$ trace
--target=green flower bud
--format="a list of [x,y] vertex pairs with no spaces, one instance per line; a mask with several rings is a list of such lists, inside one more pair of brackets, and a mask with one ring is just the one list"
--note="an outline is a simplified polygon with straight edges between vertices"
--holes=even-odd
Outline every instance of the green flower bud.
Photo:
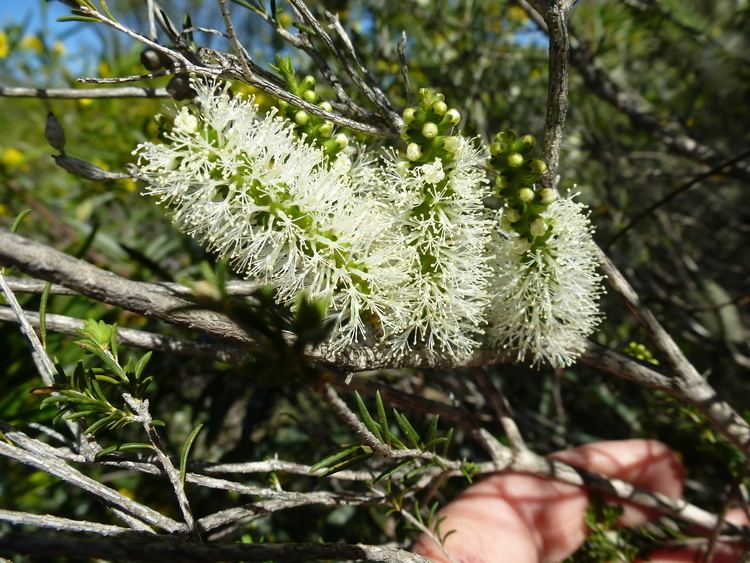
[[535,142],[534,136],[528,134],[523,136],[513,143],[513,149],[516,151],[523,152],[529,149],[534,146]]
[[544,235],[546,232],[548,227],[544,219],[540,217],[531,223],[530,227],[530,231],[533,236],[538,237]]
[[321,136],[327,138],[331,136],[333,132],[334,128],[333,123],[329,121],[325,121],[320,127],[319,132]]
[[537,159],[529,162],[529,168],[533,174],[543,174],[547,171],[547,167],[546,163],[542,160]]
[[557,192],[553,189],[549,188],[544,188],[540,193],[540,199],[542,203],[546,204],[550,204],[556,200],[558,196]]
[[309,118],[309,114],[304,110],[300,110],[295,113],[294,119],[296,123],[300,125],[304,125],[308,122]]
[[519,190],[518,197],[522,202],[527,203],[533,200],[535,195],[533,190],[529,188],[523,188]]
[[306,90],[313,89],[316,85],[316,80],[313,76],[309,75],[305,76],[301,83],[302,88]]
[[498,175],[495,179],[495,187],[500,191],[501,191],[507,187],[509,183],[507,177],[502,175]]
[[460,141],[458,137],[454,136],[448,136],[444,138],[444,149],[448,152],[452,154],[457,153],[460,147]]
[[347,135],[343,133],[339,133],[335,135],[334,139],[342,149],[346,148],[349,144],[349,139]]
[[432,106],[432,108],[433,112],[440,116],[444,115],[447,111],[448,109],[447,104],[443,101],[436,101]]
[[333,109],[332,105],[327,101],[322,101],[319,105],[320,108],[325,111],[330,113]]
[[502,152],[503,146],[499,143],[491,143],[489,147],[490,152],[493,156],[498,154]]
[[524,159],[522,155],[518,153],[513,153],[508,156],[507,161],[507,165],[512,168],[516,168],[520,167],[523,163]]
[[422,152],[420,146],[416,143],[410,143],[407,147],[406,154],[407,158],[412,162],[418,160],[422,157]]
[[431,139],[437,136],[439,132],[439,130],[436,124],[431,122],[426,122],[422,128],[422,133],[426,138]]
[[452,125],[456,125],[460,122],[461,118],[460,114],[456,109],[452,108],[446,112],[446,116],[449,118],[450,122]]
[[415,118],[415,108],[411,107],[407,107],[403,112],[402,116],[405,123],[411,123]]
[[504,212],[504,218],[508,220],[508,222],[513,223],[517,222],[522,217],[519,211],[513,208],[509,208],[508,210]]
[[437,93],[434,93],[434,99],[438,102],[443,102],[445,98],[443,94],[439,92],[435,92]]
[[289,104],[284,100],[279,99],[277,103],[278,108],[282,111],[286,110]]
[[302,94],[302,98],[306,101],[312,104],[316,103],[318,99],[318,97],[314,90],[307,90]]

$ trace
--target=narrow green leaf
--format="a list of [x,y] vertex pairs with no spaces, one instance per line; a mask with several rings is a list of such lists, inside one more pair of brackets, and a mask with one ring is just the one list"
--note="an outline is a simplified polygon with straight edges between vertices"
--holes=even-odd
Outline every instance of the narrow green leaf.
[[311,473],[333,465],[356,451],[360,450],[361,446],[359,445],[347,447],[315,463],[310,469]]
[[375,399],[376,403],[376,407],[378,416],[378,421],[381,427],[384,440],[387,445],[390,446],[392,442],[392,435],[388,426],[388,421],[386,415],[385,408],[381,397],[379,391],[376,391]]
[[145,449],[154,450],[154,448],[151,444],[145,443],[123,443],[125,444],[115,445],[104,448],[95,454],[94,459],[98,459],[106,455],[117,452],[137,450],[141,449]]
[[32,211],[31,209],[23,209],[18,215],[14,221],[10,229],[10,233],[15,233],[19,228],[22,222]]
[[42,345],[46,350],[47,344],[47,337],[46,322],[47,306],[51,290],[52,284],[48,281],[44,287],[41,295],[39,308],[40,336]]
[[452,439],[453,433],[453,428],[450,428],[446,435],[445,440],[445,442],[443,446],[442,457],[447,457],[448,453],[448,450]]
[[133,371],[136,380],[140,380],[143,371],[151,359],[152,353],[151,351],[148,351],[140,358]]
[[413,448],[422,448],[423,445],[418,434],[412,425],[405,416],[401,415],[394,407],[393,413],[400,428]]
[[99,18],[86,16],[63,16],[56,19],[57,22],[89,22],[98,23],[102,21]]
[[180,481],[184,486],[187,464],[190,450],[193,443],[204,426],[201,422],[200,424],[196,425],[190,433],[183,444],[180,456]]
[[372,456],[371,452],[367,453],[362,453],[352,457],[328,469],[320,475],[323,476],[329,476],[335,473],[352,466]]
[[106,1],[107,0],[100,0],[100,3],[104,12],[110,20],[116,21],[116,19],[113,15]]
[[355,390],[355,397],[360,415],[365,425],[379,440],[383,440],[381,433],[379,424],[373,419],[359,393]]
[[415,463],[415,460],[409,459],[399,463],[395,466],[382,472],[374,479],[373,483],[376,483],[384,479],[386,479],[401,469],[411,464]]
[[437,431],[439,418],[439,415],[434,415],[431,420],[426,439],[425,449],[429,449],[430,451],[434,451],[433,445],[437,435]]

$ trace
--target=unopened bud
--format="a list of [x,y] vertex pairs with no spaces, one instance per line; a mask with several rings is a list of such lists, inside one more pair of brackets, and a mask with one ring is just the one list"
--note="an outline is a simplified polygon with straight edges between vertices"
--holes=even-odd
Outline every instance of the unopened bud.
[[460,114],[456,109],[452,108],[446,112],[446,116],[449,118],[450,122],[452,125],[456,125],[460,122],[461,118]]
[[489,147],[490,152],[493,156],[498,154],[502,152],[503,146],[499,143],[491,143]]
[[411,107],[407,107],[403,112],[402,116],[405,123],[410,123],[414,120],[415,116],[415,108]]
[[409,161],[415,161],[422,157],[422,152],[420,146],[416,143],[411,143],[407,146],[406,155]]
[[348,147],[349,143],[349,139],[347,135],[343,133],[338,133],[334,138],[334,139],[342,149]]
[[319,132],[322,137],[329,137],[333,134],[334,127],[333,123],[329,121],[325,121],[320,127]]
[[314,90],[307,90],[303,92],[302,97],[307,102],[312,104],[317,102],[318,98],[318,97]]
[[508,220],[508,222],[512,223],[516,222],[521,218],[521,214],[515,209],[511,208],[504,212],[504,218]]
[[295,113],[294,119],[296,123],[300,125],[304,125],[308,122],[309,118],[309,114],[304,110],[300,110]]
[[516,168],[520,167],[523,163],[524,159],[522,155],[518,153],[513,153],[508,156],[507,161],[508,166],[512,168]]
[[422,128],[422,133],[426,138],[431,139],[437,136],[439,132],[438,128],[436,124],[432,122],[426,122]]
[[435,113],[439,116],[443,116],[447,111],[448,109],[447,104],[443,101],[437,101],[432,105],[432,109],[434,113]]
[[546,232],[548,227],[544,219],[540,217],[533,221],[530,226],[530,231],[533,236],[538,237],[544,235]]
[[322,110],[330,113],[333,109],[332,105],[327,101],[326,101],[319,103],[319,106]]
[[528,134],[521,137],[513,143],[513,149],[517,151],[522,152],[527,150],[534,146],[535,142],[534,136]]
[[495,185],[497,189],[501,191],[507,187],[509,182],[507,177],[502,175],[498,175],[495,179]]
[[533,200],[535,195],[533,190],[529,188],[523,188],[519,190],[518,197],[522,202],[527,203]]
[[301,85],[303,89],[308,90],[314,88],[316,84],[316,79],[312,76],[310,75],[306,75],[302,81]]
[[543,174],[547,171],[547,167],[546,163],[542,160],[533,160],[529,162],[529,168],[533,174]]
[[446,151],[452,154],[457,153],[460,148],[460,139],[456,136],[448,136],[444,138],[444,147]]
[[558,196],[556,190],[549,188],[544,188],[540,193],[540,199],[542,203],[546,204],[550,204],[556,200]]

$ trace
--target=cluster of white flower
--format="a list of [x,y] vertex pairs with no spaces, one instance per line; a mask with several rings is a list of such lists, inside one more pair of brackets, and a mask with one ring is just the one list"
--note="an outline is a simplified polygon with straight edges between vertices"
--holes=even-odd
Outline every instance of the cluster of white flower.
[[292,307],[299,294],[326,301],[338,320],[331,340],[337,347],[377,337],[393,351],[394,358],[415,347],[436,355],[462,360],[479,346],[486,326],[494,344],[516,350],[519,359],[546,360],[556,366],[569,364],[582,349],[584,339],[596,325],[600,279],[595,270],[595,253],[588,220],[580,205],[567,198],[551,204],[536,223],[540,244],[533,244],[512,229],[503,229],[482,202],[489,194],[483,153],[468,140],[450,134],[461,116],[428,90],[422,97],[422,108],[404,115],[416,140],[402,153],[392,151],[378,161],[359,158],[354,166],[345,151],[333,152],[295,130],[295,124],[272,110],[262,114],[252,101],[231,96],[226,87],[195,83],[197,111],[182,107],[164,143],[144,143],[137,148],[137,176],[147,184],[146,192],[170,208],[177,226],[216,254],[229,259],[235,271],[273,286],[278,301]]
[[490,336],[496,345],[515,352],[519,361],[529,358],[534,366],[545,360],[555,367],[569,366],[584,349],[587,336],[591,334],[599,321],[597,301],[602,291],[601,276],[597,274],[597,250],[591,236],[591,228],[584,206],[570,197],[555,200],[541,215],[548,224],[547,239],[541,244],[534,244],[508,227],[508,222],[502,220],[502,210],[498,216],[499,227],[493,235],[493,259],[492,305],[490,309]]

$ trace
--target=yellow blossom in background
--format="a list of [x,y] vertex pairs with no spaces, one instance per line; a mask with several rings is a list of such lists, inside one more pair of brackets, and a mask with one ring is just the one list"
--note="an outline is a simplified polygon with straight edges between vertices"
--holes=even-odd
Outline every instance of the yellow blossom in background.
[[31,50],[37,52],[41,52],[44,50],[44,46],[41,40],[38,36],[34,35],[27,35],[22,38],[20,45],[21,48]]
[[7,57],[9,50],[8,38],[6,33],[0,30],[0,59]]
[[103,62],[99,64],[98,68],[99,76],[102,77],[106,77],[110,76],[111,71],[110,67],[107,62]]
[[8,148],[4,149],[0,158],[0,163],[9,169],[13,169],[17,168],[21,163],[22,165],[24,159],[23,154],[21,151],[13,147]]
[[64,45],[60,40],[54,42],[53,47],[53,51],[55,55],[60,56],[64,55],[66,53],[66,49]]
[[7,206],[3,204],[0,204],[0,217],[9,215],[9,210]]
[[90,98],[82,98],[77,100],[77,102],[80,107],[84,108],[89,106],[93,104],[93,100]]
[[137,186],[135,180],[131,178],[127,178],[122,181],[122,184],[124,191],[129,192],[134,192],[137,190]]
[[524,9],[518,6],[510,6],[507,12],[507,16],[509,20],[515,23],[521,24],[525,24],[529,19],[528,15]]

